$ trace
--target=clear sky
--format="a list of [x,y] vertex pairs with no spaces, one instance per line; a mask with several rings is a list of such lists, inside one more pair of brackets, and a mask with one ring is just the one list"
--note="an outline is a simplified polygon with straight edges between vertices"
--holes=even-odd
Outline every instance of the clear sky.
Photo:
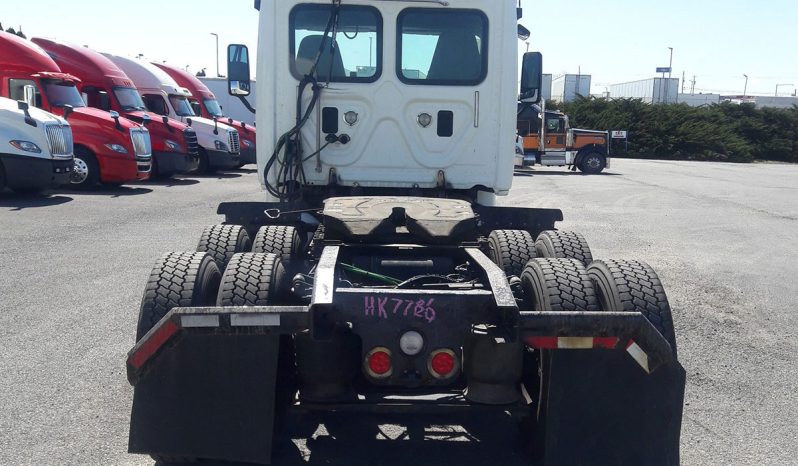
[[[587,0],[521,0],[526,12],[522,23],[532,30],[529,49],[543,51],[545,72],[555,74],[580,72],[593,75],[593,92],[602,92],[609,84],[653,77],[657,66],[668,66],[669,47],[674,47],[673,76],[681,78],[683,70],[690,81],[696,75],[696,92],[742,93],[746,74],[750,76],[748,94],[773,94],[777,84],[798,84],[798,0],[672,0],[668,1],[632,0],[593,1]],[[219,33],[222,70],[226,43],[241,42],[249,45],[254,54],[257,38],[257,17],[252,0],[137,0],[126,2],[118,0],[28,0],[23,4],[10,0],[1,0],[0,21],[5,28],[22,26],[26,35],[56,38],[86,45],[102,51],[131,56],[142,54],[149,59],[188,68],[193,72],[206,67],[209,75],[215,74],[215,40],[211,32]],[[786,95],[795,91],[794,87],[782,86],[779,93]],[[521,52],[526,46],[519,42]]]

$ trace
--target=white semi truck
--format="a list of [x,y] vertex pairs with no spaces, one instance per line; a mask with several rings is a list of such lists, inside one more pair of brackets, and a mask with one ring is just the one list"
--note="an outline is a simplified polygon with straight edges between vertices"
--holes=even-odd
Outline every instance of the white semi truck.
[[140,93],[148,110],[158,115],[178,120],[189,124],[196,133],[200,149],[200,158],[199,171],[205,173],[212,171],[237,168],[240,164],[240,138],[237,129],[220,122],[195,115],[188,99],[192,94],[186,89],[181,87],[167,73],[148,62],[109,54],[104,54],[128,75]]
[[69,123],[64,119],[36,108],[29,107],[27,103],[0,97],[0,193],[6,188],[23,192],[36,192],[46,189],[69,184],[72,171],[74,167],[72,132]]
[[[195,251],[166,253],[154,267],[142,298],[135,344],[127,357],[128,378],[134,389],[128,450],[171,462],[187,461],[270,463],[274,442],[285,438],[288,411],[339,413],[436,413],[485,411],[523,418],[521,438],[537,463],[559,465],[677,465],[686,371],[678,363],[671,310],[659,278],[649,266],[639,261],[595,260],[582,235],[554,229],[563,212],[553,209],[495,206],[497,197],[507,195],[512,185],[521,11],[513,0],[282,0],[255,3],[260,15],[257,111],[259,176],[266,191],[264,202],[220,204],[226,223],[206,228]],[[244,99],[251,89],[249,49],[242,45],[228,46],[229,93]],[[540,102],[542,55],[524,55],[520,98],[529,103]],[[404,464],[418,463],[420,457],[408,450]]]

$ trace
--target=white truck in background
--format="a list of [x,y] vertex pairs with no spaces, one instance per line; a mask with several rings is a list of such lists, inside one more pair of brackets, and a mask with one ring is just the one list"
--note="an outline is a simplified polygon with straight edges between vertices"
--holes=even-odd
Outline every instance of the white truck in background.
[[109,54],[104,54],[128,75],[142,96],[147,109],[151,112],[187,123],[196,132],[200,149],[200,158],[199,171],[203,173],[236,168],[240,165],[240,139],[238,131],[228,125],[195,115],[187,98],[192,94],[186,89],[181,87],[166,73],[152,64],[142,60],[127,58]]
[[0,97],[0,192],[7,188],[20,192],[38,192],[45,189],[69,184],[72,171],[74,167],[73,140],[70,125],[66,120],[37,108],[29,108],[27,103]]

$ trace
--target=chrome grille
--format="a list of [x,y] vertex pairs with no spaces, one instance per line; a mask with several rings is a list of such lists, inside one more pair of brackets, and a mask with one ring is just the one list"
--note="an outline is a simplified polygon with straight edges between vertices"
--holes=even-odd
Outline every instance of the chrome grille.
[[183,133],[186,146],[187,150],[187,153],[193,156],[198,156],[199,150],[198,138],[195,131],[190,128],[186,128]]
[[236,129],[229,131],[229,147],[230,153],[236,154],[240,152],[240,142],[239,135]]
[[52,156],[71,157],[73,153],[73,136],[70,126],[58,124],[47,124],[45,127],[46,134]]
[[131,129],[131,139],[133,144],[135,155],[138,157],[147,157],[151,156],[152,151],[150,135],[148,131],[140,129]]

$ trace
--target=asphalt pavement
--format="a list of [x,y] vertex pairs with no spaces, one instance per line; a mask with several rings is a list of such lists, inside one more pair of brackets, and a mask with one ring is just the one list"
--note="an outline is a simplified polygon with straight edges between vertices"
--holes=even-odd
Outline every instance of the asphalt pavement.
[[[612,168],[600,176],[584,176],[551,167],[517,174],[512,195],[501,200],[505,205],[560,208],[566,219],[558,227],[580,231],[587,237],[596,258],[642,259],[659,272],[673,307],[680,358],[688,374],[681,452],[683,465],[798,464],[798,247],[798,166],[614,160]],[[214,212],[221,201],[259,201],[262,196],[253,169],[205,177],[194,177],[85,192],[58,192],[46,197],[23,197],[0,193],[0,465],[152,465],[147,457],[125,453],[132,391],[126,380],[124,360],[134,341],[138,305],[150,269],[162,252],[195,249],[202,228],[222,220]],[[358,417],[330,414],[293,416],[289,433],[296,440],[279,454],[277,464],[367,465],[524,464],[513,419],[500,415]]]

